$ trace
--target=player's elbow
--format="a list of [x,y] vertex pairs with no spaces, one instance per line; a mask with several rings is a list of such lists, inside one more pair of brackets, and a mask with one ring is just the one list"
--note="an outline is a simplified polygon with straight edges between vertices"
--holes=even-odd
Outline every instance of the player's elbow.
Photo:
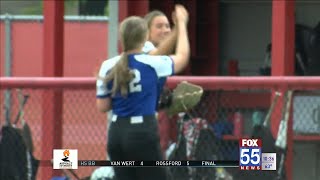
[[107,113],[105,112],[109,111],[109,109],[104,107],[101,107],[97,106],[98,111],[102,113]]
[[174,60],[174,71],[175,73],[179,73],[183,71],[185,69],[189,62],[189,57],[190,55],[187,51],[186,53],[182,53],[174,57],[173,62]]
[[111,109],[111,103],[109,98],[104,98],[106,99],[97,99],[96,104],[98,111],[103,112],[101,113],[105,113]]

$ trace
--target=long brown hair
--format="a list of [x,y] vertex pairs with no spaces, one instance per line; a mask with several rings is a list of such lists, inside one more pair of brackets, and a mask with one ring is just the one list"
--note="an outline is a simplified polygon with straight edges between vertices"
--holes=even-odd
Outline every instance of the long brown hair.
[[107,75],[105,79],[105,84],[113,80],[113,85],[111,91],[113,97],[119,90],[122,96],[127,96],[128,92],[128,85],[130,81],[135,77],[133,73],[128,66],[128,55],[127,51],[136,49],[143,45],[146,40],[148,29],[145,20],[140,17],[136,16],[131,16],[122,21],[120,25],[120,29],[121,43],[123,48],[123,52],[120,59]]

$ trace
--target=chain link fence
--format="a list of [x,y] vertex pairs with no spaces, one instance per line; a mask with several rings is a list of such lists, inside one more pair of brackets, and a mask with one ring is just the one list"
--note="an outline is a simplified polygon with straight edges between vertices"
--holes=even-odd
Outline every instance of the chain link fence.
[[[74,149],[78,149],[78,159],[86,160],[91,159],[97,160],[106,159],[106,130],[107,126],[106,115],[98,112],[95,106],[95,90],[73,90],[63,89],[62,93],[63,102],[61,118],[62,118],[62,132],[57,139],[62,138],[63,146],[60,148]],[[44,131],[48,131],[50,129],[44,123],[44,119],[49,117],[52,113],[45,110],[53,103],[47,98],[43,98],[44,94],[51,90],[33,89],[22,89],[22,93],[29,96],[28,100],[23,108],[25,121],[29,126],[31,131],[34,148],[34,157],[40,160],[43,152],[43,147],[51,147],[43,138]],[[1,101],[1,126],[10,121],[13,125],[20,110],[18,97],[18,93],[14,90],[11,91],[12,99],[12,108],[11,115],[5,115],[5,104]],[[77,170],[80,177],[86,175],[90,175],[90,174],[94,168],[85,168],[81,167]],[[21,120],[20,119],[15,127],[22,128]],[[37,175],[38,179],[41,179],[41,167],[40,167]],[[1,99],[3,99],[3,88],[1,91]],[[6,148],[14,150],[15,146]]]
[[[239,146],[238,141],[240,137],[258,137],[263,139],[263,152],[276,152],[280,161],[283,151],[275,146],[275,140],[271,134],[273,126],[278,126],[276,122],[280,122],[284,117],[285,112],[289,112],[293,120],[292,128],[288,127],[288,148],[292,150],[299,146],[299,142],[312,144],[316,147],[310,150],[310,157],[305,153],[305,159],[314,159],[312,161],[296,163],[295,157],[301,152],[295,151],[293,163],[294,169],[303,168],[304,164],[313,168],[309,170],[308,179],[318,180],[319,158],[320,126],[320,100],[319,91],[307,90],[301,84],[301,90],[295,88],[292,100],[290,111],[285,108],[287,100],[284,90],[271,115],[266,127],[263,124],[271,103],[272,86],[262,86],[245,88],[236,86],[231,90],[222,86],[216,90],[209,90],[212,83],[208,82],[208,85],[204,85],[205,92],[199,105],[188,113],[169,118],[171,126],[160,134],[162,142],[166,132],[172,134],[170,138],[165,140],[167,144],[163,151],[165,159],[176,160],[220,160],[239,161]],[[44,98],[45,93],[56,91],[62,92],[62,132],[61,136],[63,145],[61,148],[78,149],[78,159],[85,160],[106,160],[107,116],[96,111],[95,100],[95,89],[92,81],[92,89],[72,88],[62,87],[57,90],[37,87],[21,89],[23,93],[30,96],[24,107],[24,118],[31,129],[35,158],[41,159],[43,148],[47,146],[42,134],[49,128],[43,123],[45,118],[49,118],[47,109],[53,103]],[[237,168],[178,168],[168,167],[173,179],[215,179],[225,179],[232,177],[236,179],[271,179],[277,176],[277,171],[253,172],[241,171]],[[8,119],[13,123],[19,111],[18,91],[11,89],[12,103],[11,116],[5,116],[5,104],[1,101],[1,125],[3,126]],[[98,167],[80,167],[75,172],[81,177],[88,177]],[[4,96],[5,85],[1,83],[0,96],[2,100]],[[42,166],[40,166],[37,176],[39,180],[42,172]],[[21,128],[21,121],[16,125]],[[13,150],[17,147],[13,146],[9,148]],[[294,140],[294,146],[289,143]],[[300,179],[295,175],[293,179]],[[158,121],[163,121],[162,116]],[[290,130],[295,132],[291,135]],[[279,161],[277,167],[281,166]],[[16,87],[20,87],[18,82]],[[275,84],[275,88],[279,85]]]

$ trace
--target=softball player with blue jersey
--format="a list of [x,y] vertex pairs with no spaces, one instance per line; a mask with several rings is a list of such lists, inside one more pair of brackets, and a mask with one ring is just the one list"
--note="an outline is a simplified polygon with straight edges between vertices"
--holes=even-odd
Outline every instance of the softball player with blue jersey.
[[[97,83],[97,107],[99,111],[106,112],[113,109],[113,114],[108,137],[108,152],[111,161],[122,160],[138,160],[142,161],[155,160],[162,160],[157,123],[155,116],[157,100],[157,84],[159,78],[166,77],[182,71],[187,66],[190,53],[189,41],[187,35],[187,27],[188,15],[184,8],[179,5],[175,8],[177,19],[177,24],[179,31],[177,40],[176,53],[171,56],[155,56],[143,54],[142,49],[147,37],[147,26],[144,20],[139,17],[130,17],[125,19],[120,26],[121,41],[124,52],[122,53],[121,58],[115,58],[104,62],[101,66]],[[165,169],[160,167],[152,168],[114,167],[116,180],[155,180],[159,179],[163,180],[167,179]]]

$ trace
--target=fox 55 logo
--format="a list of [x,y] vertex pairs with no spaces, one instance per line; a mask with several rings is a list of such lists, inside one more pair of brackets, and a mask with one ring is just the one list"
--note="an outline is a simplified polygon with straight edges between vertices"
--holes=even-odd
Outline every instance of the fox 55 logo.
[[260,170],[261,168],[261,153],[262,143],[261,139],[251,139],[243,138],[239,140],[239,146],[240,154],[239,165],[241,170]]

